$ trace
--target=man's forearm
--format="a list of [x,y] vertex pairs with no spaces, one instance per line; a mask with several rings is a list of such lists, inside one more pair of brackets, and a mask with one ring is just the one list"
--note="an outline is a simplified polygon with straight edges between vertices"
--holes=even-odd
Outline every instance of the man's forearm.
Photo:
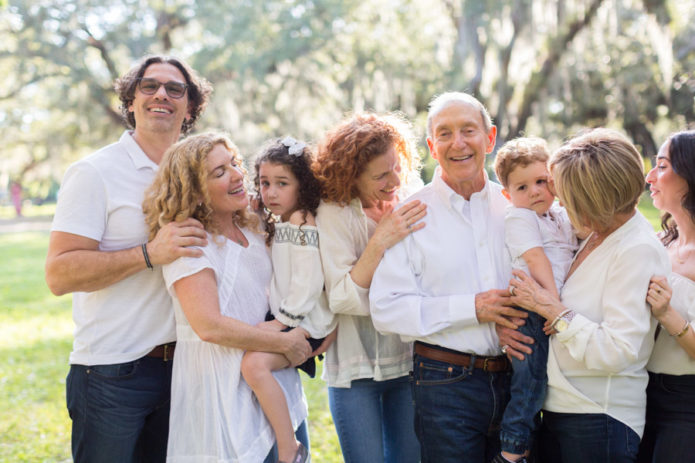
[[46,266],[46,280],[50,289],[54,294],[59,295],[79,291],[87,292],[99,290],[114,284],[142,270],[147,268],[141,247],[137,247],[116,251],[84,250],[85,249],[67,251],[47,259]]

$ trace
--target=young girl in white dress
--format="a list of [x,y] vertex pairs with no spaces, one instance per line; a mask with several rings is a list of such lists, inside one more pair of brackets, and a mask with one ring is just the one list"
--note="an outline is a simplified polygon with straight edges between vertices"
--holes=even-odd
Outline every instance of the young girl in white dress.
[[[258,207],[264,220],[267,234],[266,244],[271,246],[273,270],[269,299],[270,309],[269,320],[261,326],[278,332],[298,326],[310,333],[309,342],[315,350],[335,327],[334,315],[329,311],[324,289],[324,280],[318,246],[318,233],[315,223],[315,215],[320,199],[320,186],[310,168],[312,160],[311,153],[306,144],[288,136],[269,145],[258,158],[255,165],[256,172],[255,187],[260,194]],[[286,400],[271,371],[287,368],[291,364],[284,355],[270,352],[247,352],[242,361],[242,375],[254,392],[275,433],[280,462],[297,463],[308,461],[307,450],[296,440]],[[313,378],[315,374],[315,361],[312,357],[299,367]]]

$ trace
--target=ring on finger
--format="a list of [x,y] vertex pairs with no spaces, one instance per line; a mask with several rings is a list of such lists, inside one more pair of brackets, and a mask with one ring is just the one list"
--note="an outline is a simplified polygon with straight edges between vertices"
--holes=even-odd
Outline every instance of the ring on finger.
[[501,352],[504,354],[508,353],[507,352],[508,347],[509,349],[509,345],[506,345],[506,344],[501,347]]
[[508,289],[508,291],[512,296],[516,295],[514,293],[515,287],[511,285],[510,285]]

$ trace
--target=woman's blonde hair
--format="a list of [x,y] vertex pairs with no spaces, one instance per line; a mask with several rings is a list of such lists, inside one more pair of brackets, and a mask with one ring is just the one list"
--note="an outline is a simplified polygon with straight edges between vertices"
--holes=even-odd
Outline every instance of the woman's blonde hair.
[[[223,145],[232,155],[234,162],[242,171],[246,178],[246,172],[242,165],[243,160],[237,148],[231,140],[222,133],[212,132],[191,136],[171,146],[165,153],[153,184],[146,190],[143,208],[150,241],[165,224],[172,222],[179,222],[191,217],[201,222],[206,230],[213,234],[219,234],[218,225],[213,222],[211,202],[207,186],[208,171],[206,165],[207,155],[218,145]],[[259,222],[258,217],[245,209],[235,212],[234,221],[239,227],[250,226],[256,230]]]
[[553,154],[549,164],[558,196],[565,207],[572,223],[576,226],[586,226],[596,231],[604,231],[610,228],[616,214],[628,213],[634,210],[645,187],[643,162],[640,155],[632,143],[620,133],[609,129],[594,129],[568,141]]

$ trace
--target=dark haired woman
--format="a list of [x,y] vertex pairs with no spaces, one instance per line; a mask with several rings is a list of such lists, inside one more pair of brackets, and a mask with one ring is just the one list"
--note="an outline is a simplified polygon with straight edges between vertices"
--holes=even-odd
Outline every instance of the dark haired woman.
[[668,277],[658,276],[652,278],[647,297],[653,315],[661,325],[651,357],[647,366],[649,373],[649,383],[647,391],[647,415],[645,432],[640,448],[639,462],[666,463],[693,461],[695,454],[695,334],[691,325],[695,317],[695,131],[674,133],[662,146],[657,156],[655,166],[646,177],[655,207],[663,211],[661,240],[666,247],[671,260],[672,272]]

